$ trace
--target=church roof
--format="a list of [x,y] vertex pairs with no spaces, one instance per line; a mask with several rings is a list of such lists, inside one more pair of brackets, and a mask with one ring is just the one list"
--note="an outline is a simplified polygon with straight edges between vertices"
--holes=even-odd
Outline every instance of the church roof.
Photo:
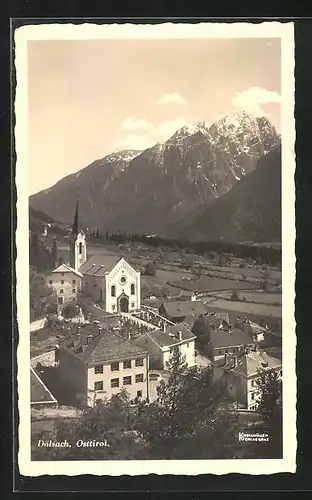
[[82,274],[91,276],[102,277],[106,274],[112,271],[118,262],[123,259],[123,257],[119,257],[112,255],[94,255],[84,263],[79,269]]
[[61,264],[61,265],[52,271],[52,273],[60,273],[58,272],[64,273],[71,272],[82,278],[83,276],[81,272],[65,264]]

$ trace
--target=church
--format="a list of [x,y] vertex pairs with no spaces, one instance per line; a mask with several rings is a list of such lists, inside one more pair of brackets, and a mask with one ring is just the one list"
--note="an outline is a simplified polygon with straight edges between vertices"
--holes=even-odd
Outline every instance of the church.
[[140,284],[140,271],[135,270],[124,258],[111,255],[94,255],[89,259],[87,259],[87,252],[86,237],[83,231],[79,229],[79,202],[77,201],[76,208],[72,230],[70,237],[70,260],[69,267],[79,273],[82,277],[81,289],[83,293],[99,303],[104,310],[109,313],[132,312],[139,310],[141,306],[140,299],[141,295]]

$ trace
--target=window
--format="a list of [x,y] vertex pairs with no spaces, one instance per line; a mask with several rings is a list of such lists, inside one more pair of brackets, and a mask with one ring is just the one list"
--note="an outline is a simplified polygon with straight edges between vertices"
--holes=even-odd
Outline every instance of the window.
[[74,294],[76,293],[76,289],[74,287],[72,290],[73,295]]
[[64,290],[62,289],[60,289],[60,294],[63,294],[64,292]]
[[49,284],[52,285],[52,280],[49,280]]
[[75,297],[71,299],[73,300],[71,301],[76,302],[76,298]]
[[127,377],[123,377],[123,385],[131,385],[132,383],[131,376],[125,376]]
[[139,374],[135,375],[135,382],[138,383],[143,382],[143,374]]
[[135,285],[133,284],[131,284],[131,295],[134,295],[135,293]]
[[115,285],[112,285],[111,290],[111,296],[114,297],[116,296],[116,289]]
[[135,307],[135,303],[133,301],[131,304],[132,309],[133,308]]
[[58,302],[59,304],[63,304],[64,300],[64,298],[62,297],[58,297]]
[[61,284],[64,284],[64,280],[61,280]]
[[115,362],[111,364],[111,371],[118,371],[119,369],[119,362]]
[[115,310],[116,306],[114,305],[112,305],[112,309]]
[[79,245],[79,254],[82,254],[82,242],[80,242]]
[[119,387],[119,378],[114,378],[112,379],[111,380],[111,386],[112,388],[117,387]]
[[123,275],[120,279],[120,283],[123,284],[127,283],[126,282],[126,277],[124,276]]
[[189,348],[189,343],[188,344],[187,342],[186,347]]
[[102,375],[103,371],[103,365],[98,365],[94,367],[94,373],[97,374],[101,373]]
[[131,367],[131,360],[126,360],[128,361],[124,361],[123,364],[123,368],[126,369],[130,369]]
[[138,390],[140,391],[137,391],[137,398],[141,398],[142,396],[142,390]]
[[135,365],[136,367],[141,366],[143,366],[143,358],[137,358],[135,361]]
[[251,395],[251,399],[254,400],[255,396],[255,395],[253,392]]
[[75,285],[76,284],[76,280],[72,280],[72,284]]
[[94,389],[95,391],[99,391],[103,390],[103,381],[96,381],[98,382],[94,382]]

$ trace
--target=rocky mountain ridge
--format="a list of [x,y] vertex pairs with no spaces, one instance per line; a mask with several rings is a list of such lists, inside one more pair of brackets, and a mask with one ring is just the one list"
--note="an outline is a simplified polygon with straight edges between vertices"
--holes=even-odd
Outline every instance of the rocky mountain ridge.
[[237,112],[210,125],[205,122],[199,122],[183,127],[165,142],[156,144],[144,151],[123,151],[114,153],[94,162],[82,170],[63,179],[50,188],[33,195],[30,199],[30,203],[33,208],[42,210],[57,220],[71,221],[77,195],[80,201],[81,222],[84,226],[97,227],[101,230],[156,233],[167,237],[178,227],[182,227],[189,215],[201,210],[229,191],[246,175],[255,170],[258,159],[265,155],[279,144],[280,139],[274,128],[266,118],[253,118],[244,112]]

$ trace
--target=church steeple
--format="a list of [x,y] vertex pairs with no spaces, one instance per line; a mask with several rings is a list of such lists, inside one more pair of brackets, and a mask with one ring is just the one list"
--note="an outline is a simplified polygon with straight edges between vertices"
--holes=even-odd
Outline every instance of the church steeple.
[[77,196],[76,207],[75,213],[74,220],[72,227],[72,232],[76,234],[78,233],[79,227],[79,199]]
[[82,264],[86,261],[87,256],[86,255],[86,238],[84,232],[79,229],[79,199],[77,198],[75,213],[70,240],[70,266],[75,269],[78,270]]

